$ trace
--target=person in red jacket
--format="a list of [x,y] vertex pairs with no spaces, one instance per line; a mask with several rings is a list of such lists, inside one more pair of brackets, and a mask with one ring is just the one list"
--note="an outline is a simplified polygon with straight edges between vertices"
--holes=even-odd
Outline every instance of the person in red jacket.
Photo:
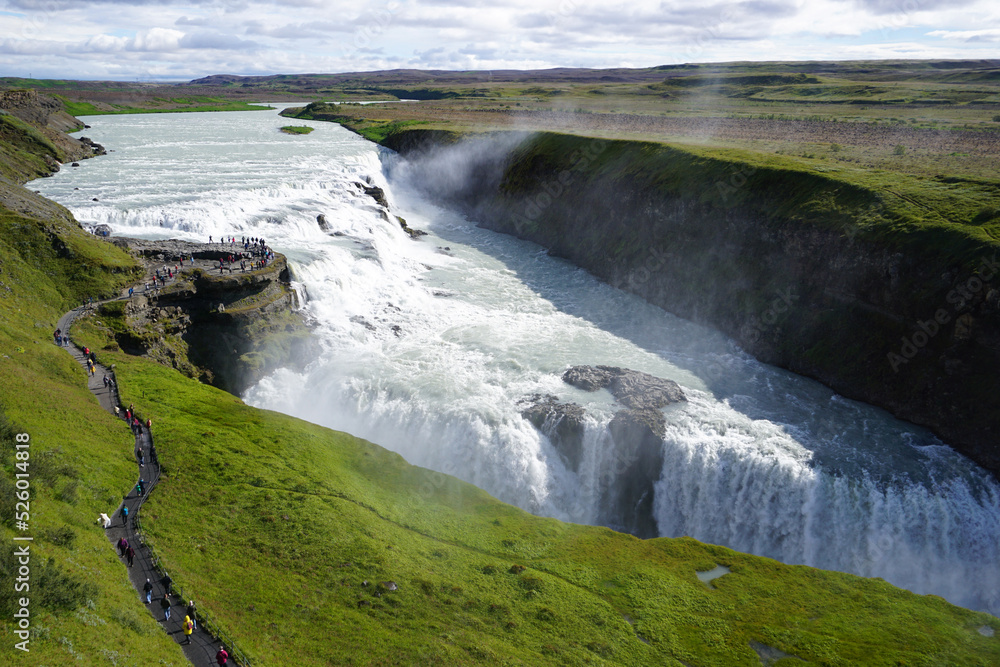
[[229,655],[225,650],[224,646],[220,646],[220,649],[216,655],[216,660],[218,665],[223,666],[228,664]]

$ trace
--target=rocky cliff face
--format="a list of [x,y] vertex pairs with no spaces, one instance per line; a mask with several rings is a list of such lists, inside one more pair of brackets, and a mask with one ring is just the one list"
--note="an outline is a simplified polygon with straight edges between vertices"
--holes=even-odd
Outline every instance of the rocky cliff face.
[[64,133],[84,128],[84,124],[62,110],[62,104],[56,100],[38,95],[34,90],[0,90],[0,207],[34,218],[45,219],[62,219],[76,222],[65,208],[20,186],[33,179],[50,175],[60,169],[60,164],[103,154],[104,148],[88,139],[72,137]]
[[275,368],[295,365],[313,357],[315,342],[301,318],[293,312],[297,306],[296,294],[289,287],[289,273],[284,257],[278,254],[267,267],[249,272],[220,273],[208,267],[216,263],[220,253],[201,244],[178,241],[150,241],[117,237],[113,241],[145,260],[151,271],[163,265],[171,267],[185,259],[195,258],[197,266],[186,268],[162,289],[154,291],[139,290],[123,308],[125,326],[116,329],[116,340],[126,352],[148,356],[236,395]]
[[[105,148],[85,137],[76,138],[65,133],[84,129],[85,125],[77,119],[64,111],[62,103],[55,99],[39,94],[34,90],[16,90],[0,90],[0,109],[35,127],[52,143],[56,150],[50,157],[59,162],[66,163],[104,154]],[[58,163],[50,163],[51,171],[58,171],[59,167]]]
[[679,315],[721,329],[758,358],[820,380],[846,396],[884,407],[899,417],[930,428],[950,444],[990,470],[1000,472],[1000,448],[992,431],[1000,422],[1000,259],[990,245],[973,243],[946,230],[913,228],[888,233],[868,222],[890,216],[879,195],[815,174],[759,168],[697,157],[659,145],[544,134],[493,152],[462,151],[461,144],[441,148],[418,136],[385,142],[410,151],[411,160],[447,160],[449,151],[476,166],[459,189],[428,178],[428,190],[461,205],[484,226],[534,241],[612,284]]

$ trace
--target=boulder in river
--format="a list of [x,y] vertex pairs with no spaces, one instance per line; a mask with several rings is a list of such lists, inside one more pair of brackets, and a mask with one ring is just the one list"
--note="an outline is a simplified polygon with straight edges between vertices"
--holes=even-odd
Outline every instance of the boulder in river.
[[612,466],[609,472],[611,482],[606,489],[606,501],[602,504],[608,513],[609,522],[621,522],[623,529],[641,538],[655,537],[658,533],[653,511],[654,484],[660,477],[664,462],[663,441],[665,434],[665,421],[659,409],[647,408],[643,409],[622,409],[615,414],[608,427],[614,444],[614,454]]
[[386,209],[388,209],[389,205],[383,189],[377,186],[359,183],[359,185],[367,195],[373,198],[375,202]]
[[559,403],[555,396],[535,394],[526,400],[531,403],[521,412],[522,416],[548,437],[564,462],[574,472],[578,471],[583,456],[584,410],[580,405],[573,403]]
[[322,231],[326,232],[330,231],[331,227],[324,214],[318,214],[317,217],[317,222],[319,226]]
[[416,237],[427,235],[427,232],[409,227],[405,219],[399,216],[394,216],[404,231],[413,238],[418,238]]
[[664,462],[663,442],[666,432],[666,420],[660,408],[687,400],[677,383],[638,371],[610,366],[576,366],[567,370],[562,377],[565,382],[586,391],[595,391],[605,387],[625,408],[616,413],[608,426],[614,449],[611,468],[606,471],[607,484],[603,493],[604,522],[621,528],[640,537],[656,537],[657,528],[653,513],[654,484],[660,477]]
[[637,409],[654,409],[687,400],[677,382],[656,377],[640,371],[609,366],[575,366],[564,372],[562,379],[573,386],[589,391],[595,391],[601,388],[607,388],[617,400],[627,407]]

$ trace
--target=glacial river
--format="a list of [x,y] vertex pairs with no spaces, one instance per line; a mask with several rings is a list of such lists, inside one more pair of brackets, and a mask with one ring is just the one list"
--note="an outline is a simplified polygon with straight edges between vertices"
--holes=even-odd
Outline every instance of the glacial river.
[[[560,375],[571,364],[606,364],[631,368],[679,382],[689,401],[668,408],[663,470],[655,486],[654,513],[661,536],[685,535],[775,559],[882,578],[916,592],[938,594],[959,605],[1000,613],[1000,485],[933,435],[873,407],[847,400],[811,380],[759,363],[726,338],[611,288],[531,243],[490,232],[420,194],[420,170],[334,124],[317,123],[309,136],[288,136],[277,130],[288,121],[266,111],[88,117],[85,134],[114,152],[28,185],[68,207],[85,224],[108,223],[118,235],[207,241],[209,235],[258,236],[287,256],[322,351],[300,371],[279,370],[246,391],[245,401],[355,434],[401,453],[408,461],[460,477],[530,512],[582,523],[598,522],[600,494],[617,482],[608,476],[609,422],[616,408],[610,393],[584,393],[561,382]],[[583,405],[588,413],[580,471],[568,470],[550,442],[522,417],[519,401],[532,394],[551,394]],[[413,241],[355,184],[366,179],[385,189],[392,211],[429,235]],[[322,231],[316,215],[325,214],[331,230]]]

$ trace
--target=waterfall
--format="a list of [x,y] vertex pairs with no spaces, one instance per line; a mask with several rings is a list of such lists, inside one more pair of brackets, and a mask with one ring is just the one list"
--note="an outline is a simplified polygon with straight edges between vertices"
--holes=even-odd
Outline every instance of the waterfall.
[[[872,407],[843,399],[819,384],[752,360],[723,336],[611,288],[532,244],[484,230],[422,193],[413,168],[383,173],[377,148],[336,126],[320,124],[311,135],[291,137],[276,132],[282,121],[270,112],[94,117],[90,136],[116,152],[31,184],[88,223],[109,223],[116,234],[206,241],[209,235],[262,236],[290,261],[303,312],[314,325],[321,352],[303,371],[278,370],[248,390],[244,400],[366,438],[401,453],[410,462],[457,476],[529,511],[570,521],[619,525],[606,503],[620,485],[608,425],[620,405],[604,390],[588,393],[563,383],[561,373],[572,364],[604,364],[631,368],[680,383],[689,400],[664,410],[663,471],[652,471],[650,513],[661,536],[683,535],[788,562],[875,576],[920,593],[934,593],[963,606],[1000,612],[1000,484],[927,432]],[[576,469],[567,466],[552,440],[520,415],[527,396],[549,395],[584,407],[582,455]],[[394,214],[430,234],[415,241],[356,184],[370,182],[384,189]]]

